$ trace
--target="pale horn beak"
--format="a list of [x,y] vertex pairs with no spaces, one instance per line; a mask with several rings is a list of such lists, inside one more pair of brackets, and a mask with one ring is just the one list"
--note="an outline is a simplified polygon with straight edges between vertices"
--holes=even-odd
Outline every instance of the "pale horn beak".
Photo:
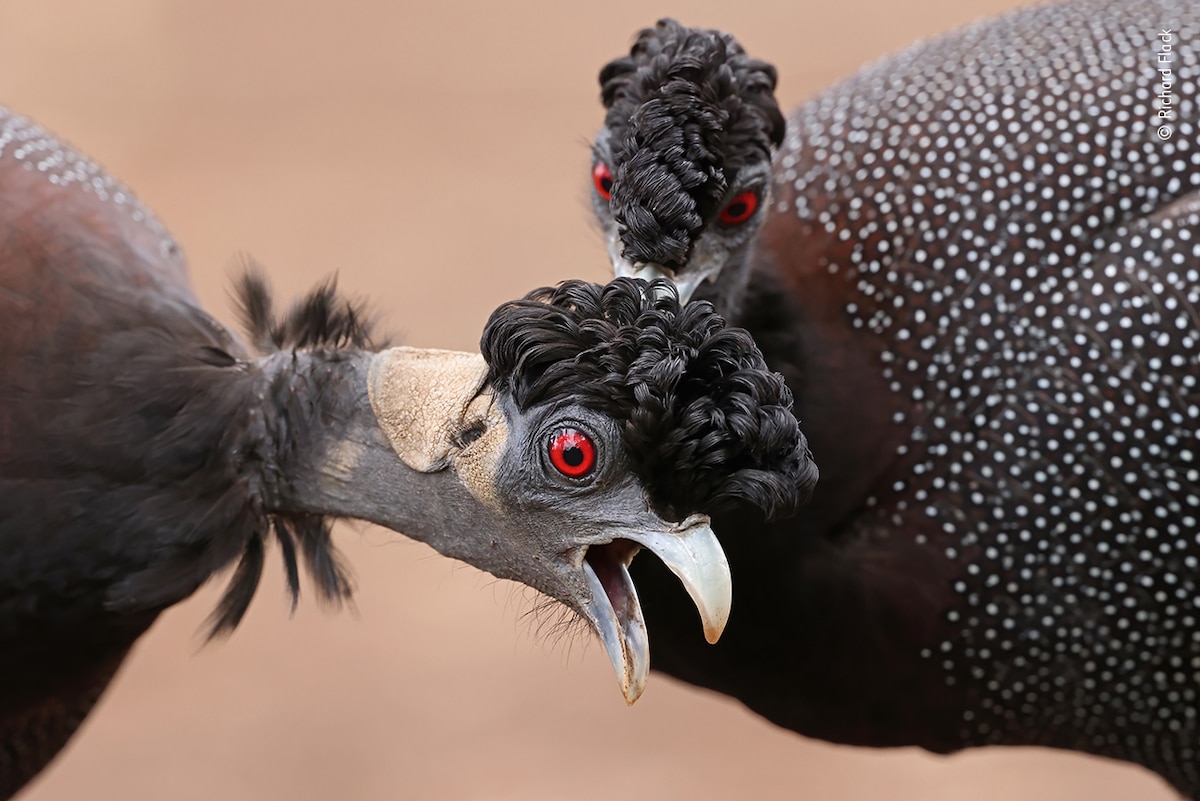
[[628,572],[628,566],[642,546],[651,551],[679,578],[698,609],[707,641],[715,644],[723,631],[729,617],[732,595],[732,581],[727,559],[705,515],[694,515],[664,530],[621,532],[620,540],[589,548],[581,567],[593,595],[586,611],[606,650],[627,702],[632,705],[642,693],[649,674],[649,646],[645,623],[634,585]]
[[[730,612],[732,583],[728,562],[706,515],[693,515],[678,523],[666,523],[647,507],[635,520],[604,525],[579,541],[594,543],[573,548],[574,559],[560,567],[582,571],[587,597],[563,590],[560,580],[537,559],[526,561],[524,547],[500,548],[497,541],[520,537],[497,492],[495,477],[509,433],[502,404],[493,403],[490,393],[480,393],[488,370],[480,355],[399,347],[373,356],[367,380],[368,393],[376,421],[394,453],[409,471],[443,477],[437,489],[400,504],[390,495],[394,509],[354,513],[356,517],[379,522],[429,543],[442,554],[464,560],[499,577],[513,578],[553,595],[582,613],[597,631],[617,675],[627,702],[631,704],[641,695],[649,674],[649,646],[645,620],[627,565],[643,547],[653,552],[681,581],[698,609],[707,641],[715,642],[725,627]],[[457,437],[470,421],[482,422],[485,433],[463,445]],[[452,514],[464,521],[474,518],[475,525],[459,528],[427,524]],[[424,501],[432,507],[411,521],[397,517],[397,512]],[[462,535],[461,531],[484,532],[483,536]]]
[[708,272],[691,268],[681,273],[676,272],[657,264],[633,264],[620,257],[614,263],[614,274],[619,277],[630,277],[650,281],[657,279],[667,279],[675,285],[681,303],[687,303],[698,286],[709,276]]

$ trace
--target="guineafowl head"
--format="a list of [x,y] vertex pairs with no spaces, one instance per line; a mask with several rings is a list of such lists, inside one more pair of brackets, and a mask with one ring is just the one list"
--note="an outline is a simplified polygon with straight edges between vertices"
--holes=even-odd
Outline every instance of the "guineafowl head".
[[[294,342],[259,361],[275,401],[270,417],[295,431],[278,471],[288,482],[268,504],[279,515],[344,516],[370,520],[426,542],[441,553],[532,587],[580,615],[599,635],[630,704],[641,694],[649,672],[649,643],[629,564],[643,548],[656,556],[678,577],[697,607],[707,640],[716,642],[729,616],[732,594],[729,566],[707,515],[750,506],[769,518],[790,514],[807,498],[817,475],[782,376],[769,371],[748,332],[727,326],[706,301],[682,306],[670,282],[619,278],[604,287],[574,280],[499,306],[484,328],[480,354],[398,347],[380,351],[306,348],[296,333],[315,328],[327,343],[354,314],[303,315],[305,326],[275,325],[276,334],[254,336],[269,351],[279,340]],[[320,416],[302,411],[317,393]],[[312,360],[311,368],[295,367],[297,358]],[[250,310],[251,320],[269,315]]]
[[731,314],[744,287],[752,244],[767,210],[773,148],[782,142],[786,124],[773,94],[777,79],[773,66],[749,57],[732,37],[719,31],[690,28],[667,18],[640,32],[628,56],[609,62],[599,74],[606,119],[592,146],[593,203],[617,275],[671,278],[685,303],[704,282],[716,282],[720,288],[710,294],[722,314]]
[[[791,410],[792,398],[781,376],[767,369],[754,342],[744,330],[728,327],[707,302],[682,306],[671,284],[620,278],[605,286],[576,281],[538,290],[494,311],[480,343],[488,374],[475,404],[489,413],[466,424],[471,437],[486,443],[503,430],[506,442],[485,492],[497,499],[497,509],[528,530],[531,541],[559,558],[546,560],[545,584],[535,586],[579,613],[598,632],[630,702],[640,693],[648,671],[647,634],[628,565],[641,548],[651,551],[677,575],[699,609],[709,642],[717,640],[730,608],[730,581],[724,556],[706,515],[740,506],[753,506],[770,518],[790,514],[807,499],[817,476],[804,436]],[[553,525],[537,528],[541,514]]]

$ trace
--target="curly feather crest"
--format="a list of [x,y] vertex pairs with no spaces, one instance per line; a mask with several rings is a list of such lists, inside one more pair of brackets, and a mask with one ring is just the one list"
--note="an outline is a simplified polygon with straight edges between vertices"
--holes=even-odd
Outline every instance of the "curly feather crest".
[[719,209],[733,175],[745,165],[770,160],[772,149],[783,141],[785,121],[773,94],[778,76],[772,65],[748,57],[732,36],[717,31],[689,28],[666,18],[655,27],[641,31],[628,56],[610,62],[599,74],[613,156],[614,181],[611,205],[626,246],[625,259],[677,267],[686,262],[697,237]]
[[717,512],[748,502],[770,517],[787,516],[806,500],[818,476],[805,438],[792,411],[792,397],[781,376],[768,369],[750,335],[742,329],[729,328],[706,301],[681,306],[671,283],[620,278],[605,286],[576,281],[534,291],[522,300],[503,305],[491,316],[480,345],[490,370],[489,381],[497,391],[510,391],[519,408],[568,399],[619,421],[633,469],[660,512],[678,519],[692,512]]

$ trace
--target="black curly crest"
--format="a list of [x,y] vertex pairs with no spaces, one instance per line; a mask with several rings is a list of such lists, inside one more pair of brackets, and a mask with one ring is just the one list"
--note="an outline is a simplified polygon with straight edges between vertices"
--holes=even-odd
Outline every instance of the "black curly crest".
[[489,381],[497,391],[510,393],[521,410],[546,402],[571,401],[617,420],[635,472],[660,512],[677,519],[693,512],[719,512],[744,502],[754,505],[770,518],[790,514],[807,499],[818,475],[805,439],[792,412],[792,397],[781,377],[768,369],[748,332],[730,327],[702,300],[681,307],[671,282],[619,278],[605,286],[570,280],[555,288],[543,288],[495,310],[485,329],[480,347],[490,369]]
[[610,62],[601,71],[600,80],[614,162],[611,207],[626,246],[624,255],[628,260],[677,267],[687,262],[696,237],[719,209],[735,171],[746,165],[770,160],[772,148],[782,142],[786,123],[773,94],[778,76],[772,65],[748,57],[732,36],[713,30],[689,28],[666,18],[655,27],[642,30],[628,56]]

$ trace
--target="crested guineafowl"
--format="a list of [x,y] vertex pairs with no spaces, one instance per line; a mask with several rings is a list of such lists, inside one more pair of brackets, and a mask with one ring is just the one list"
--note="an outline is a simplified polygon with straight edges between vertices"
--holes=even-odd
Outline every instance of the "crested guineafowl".
[[704,514],[659,500],[660,474],[696,471],[695,491],[781,513],[796,505],[812,480],[812,466],[781,377],[766,370],[754,342],[701,305],[680,306],[672,292],[627,279],[602,287],[574,282],[498,308],[484,331],[482,354],[374,346],[360,309],[324,287],[277,319],[262,281],[248,276],[240,286],[243,314],[256,354],[200,308],[188,285],[183,257],[168,233],[127,189],[35,124],[0,108],[0,662],[0,798],[9,798],[59,751],[95,703],[132,646],[163,610],[187,597],[219,570],[237,565],[211,622],[214,633],[236,627],[256,590],[270,539],[279,545],[294,599],[303,561],[319,593],[337,602],[351,589],[330,538],[330,518],[352,517],[385,525],[497,576],[522,582],[564,603],[597,631],[631,703],[648,676],[648,648],[642,614],[626,567],[643,546],[665,561],[694,599],[709,640],[719,636],[730,609],[729,570]]
[[882,60],[798,107],[784,123],[772,99],[776,71],[748,56],[727,34],[661,21],[600,73],[606,118],[593,150],[594,202],[617,274],[668,277],[754,334],[770,367],[786,374],[822,477],[810,503],[795,519],[765,525],[754,513],[714,516],[714,529],[727,552],[740,601],[720,644],[705,651],[683,627],[685,612],[651,563],[634,565],[659,670],[736,697],[772,721],[810,736],[869,746],[916,745],[941,753],[990,744],[1042,745],[1103,755],[1147,766],[1191,797],[1200,795],[1200,86],[1199,5],[1193,0],[1074,0],[978,23]]

